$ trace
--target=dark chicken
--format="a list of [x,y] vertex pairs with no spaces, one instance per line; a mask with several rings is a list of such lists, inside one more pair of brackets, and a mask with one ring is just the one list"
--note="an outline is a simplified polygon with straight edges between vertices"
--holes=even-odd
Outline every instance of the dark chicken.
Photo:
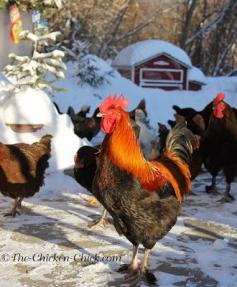
[[97,108],[94,112],[91,118],[86,117],[74,122],[74,132],[78,137],[82,138],[86,137],[89,141],[99,133],[100,129],[100,123],[101,119],[95,116],[98,114],[99,110],[99,108]]
[[[95,174],[97,166],[97,161],[99,153],[100,146],[93,147],[89,146],[82,146],[77,152],[77,153],[74,157],[74,163],[75,161],[74,170],[74,176],[76,180],[78,183],[89,191],[92,192],[92,184]],[[106,215],[107,217],[106,210],[104,210],[101,216],[90,224],[89,227],[92,228],[102,225],[104,226],[107,222]],[[91,200],[90,202],[89,200],[89,205],[94,205],[95,201],[96,200]]]
[[13,198],[15,201],[11,212],[5,215],[12,215],[14,218],[17,212],[18,214],[17,208],[21,206],[21,203],[24,198],[32,196],[37,192],[44,183],[44,177],[45,171],[48,166],[48,160],[50,156],[51,148],[51,135],[46,135],[41,138],[41,140],[32,144],[19,143],[17,144],[4,144],[0,143],[0,192],[4,195]]
[[74,110],[73,107],[69,106],[68,111],[67,109],[67,113],[70,117],[73,123],[75,123],[79,121],[83,121],[86,117],[87,113],[89,113],[90,109],[90,106],[84,105],[84,107],[83,105],[81,109],[77,114]]
[[98,156],[99,151],[99,147],[83,146],[77,151],[77,153],[74,158],[75,165],[74,166],[74,176],[78,183],[89,191],[91,192],[92,190],[92,184],[97,166],[96,160]]
[[[188,166],[196,139],[192,133],[182,124],[175,127],[168,136],[165,151],[158,161],[146,161],[142,154],[141,150],[131,125],[131,123],[128,113],[124,111],[127,107],[128,103],[126,99],[121,96],[119,97],[109,97],[100,105],[100,113],[103,118],[101,124],[103,130],[106,134],[99,157],[98,165],[93,183],[92,192],[110,214],[113,219],[115,227],[119,234],[123,234],[133,245],[133,255],[131,264],[128,269],[134,276],[127,280],[131,284],[145,278],[151,283],[155,282],[155,276],[148,271],[148,257],[151,250],[159,239],[164,237],[175,224],[180,210],[183,193],[190,191],[190,172]],[[137,262],[138,248],[141,243],[145,248],[144,259],[140,269]]]
[[237,117],[236,110],[224,102],[224,93],[219,93],[212,104],[213,111],[210,118],[208,127],[204,135],[202,142],[202,151],[204,158],[204,163],[206,167],[212,176],[212,186],[208,189],[215,190],[216,188],[216,177],[219,171],[223,170],[226,180],[226,187],[224,196],[221,202],[229,202],[234,200],[233,196],[230,194],[231,184],[237,174]]
[[209,121],[210,116],[212,112],[212,103],[209,103],[208,105],[203,108],[203,110],[199,111],[194,110],[196,109],[190,108],[180,108],[176,105],[173,106],[173,108],[176,112],[179,115],[184,117],[187,122],[187,127],[194,132],[196,133],[194,134],[202,135],[204,130],[207,128]]
[[169,129],[163,124],[162,123],[158,123],[158,129],[159,145],[159,149],[160,153],[163,153],[166,143],[166,140],[169,133]]
[[[206,106],[205,106],[203,110],[199,111],[197,111],[192,108],[179,108],[177,105],[173,106],[173,108],[176,112],[176,122],[181,120],[186,121],[187,125],[187,126],[194,134],[199,135],[201,139],[202,138],[208,126],[210,117],[212,112],[212,103],[210,103]],[[191,163],[190,164],[191,178],[192,180],[196,178],[196,176],[200,173],[204,158],[204,156],[202,152],[203,143],[204,142],[200,141],[200,148],[194,151]],[[213,186],[206,186],[206,192],[211,193],[215,193],[216,191],[211,187]]]

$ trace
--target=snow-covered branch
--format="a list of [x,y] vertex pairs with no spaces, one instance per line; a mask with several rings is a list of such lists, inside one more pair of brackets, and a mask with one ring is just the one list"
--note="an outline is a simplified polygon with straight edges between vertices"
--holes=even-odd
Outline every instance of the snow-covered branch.
[[18,88],[27,85],[36,88],[48,87],[50,89],[47,78],[49,73],[58,79],[64,78],[64,71],[66,70],[66,66],[63,62],[64,52],[59,50],[55,50],[47,53],[41,53],[37,51],[37,46],[39,42],[42,45],[47,43],[47,41],[55,41],[57,36],[61,34],[57,32],[50,33],[44,36],[38,36],[28,31],[24,31],[20,34],[22,38],[27,39],[33,42],[35,50],[32,57],[30,58],[26,56],[18,56],[14,54],[9,54],[9,58],[12,60],[12,64],[5,66],[4,73],[8,80]]

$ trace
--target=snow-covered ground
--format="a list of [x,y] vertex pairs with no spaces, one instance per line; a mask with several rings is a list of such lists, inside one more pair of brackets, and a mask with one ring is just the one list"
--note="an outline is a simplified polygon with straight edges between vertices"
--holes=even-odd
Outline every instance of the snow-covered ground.
[[[92,287],[101,286],[124,286],[123,281],[124,276],[116,271],[122,263],[128,263],[131,258],[131,244],[123,237],[118,236],[112,225],[108,225],[105,229],[90,230],[87,225],[94,217],[100,213],[101,208],[87,207],[87,199],[92,198],[71,177],[60,172],[49,175],[46,179],[46,184],[37,195],[32,198],[25,200],[22,215],[15,218],[7,218],[2,216],[10,207],[9,199],[0,196],[1,217],[0,234],[0,268],[1,272],[0,277],[1,287],[18,286],[88,286]],[[188,196],[178,221],[166,237],[157,243],[150,258],[150,268],[158,278],[159,286],[165,287],[169,286],[232,287],[236,286],[237,274],[237,207],[235,203],[221,205],[217,200],[220,196],[210,196],[204,192],[204,186],[210,178],[205,172],[193,182],[193,194]],[[223,192],[223,179],[219,177],[217,182],[221,192]],[[237,184],[233,185],[233,195],[237,197]],[[145,283],[139,286],[148,286]]]
[[[91,196],[71,177],[64,174],[62,170],[47,170],[45,184],[34,197],[24,200],[22,215],[15,218],[6,218],[2,215],[9,209],[11,200],[0,195],[1,238],[0,251],[0,286],[26,287],[35,286],[123,286],[123,276],[116,271],[122,263],[128,263],[131,258],[131,244],[123,237],[119,237],[111,224],[104,229],[92,231],[87,226],[94,216],[100,214],[101,208],[88,206],[87,201]],[[237,208],[236,203],[227,203],[223,205],[217,202],[220,196],[212,196],[205,193],[205,184],[209,183],[210,178],[207,173],[202,173],[193,183],[193,193],[187,199],[177,223],[166,237],[156,244],[150,259],[150,267],[157,277],[160,286],[215,287],[236,287],[237,277]],[[78,79],[73,77],[74,67],[70,64],[65,80],[61,80],[57,86],[67,88],[67,92],[63,93],[58,92],[53,99],[65,113],[70,104],[77,112],[85,103],[92,106],[91,113],[100,103],[103,98],[110,94],[122,94],[130,99],[130,109],[134,108],[142,98],[146,99],[148,114],[152,127],[156,130],[158,121],[164,123],[173,117],[172,105],[190,106],[200,110],[208,103],[221,91],[225,92],[227,102],[237,107],[237,77],[223,78],[208,78],[206,86],[200,92],[180,91],[167,92],[157,89],[146,89],[138,87],[115,72],[113,77],[109,78],[110,83],[98,89],[78,85]],[[69,149],[62,140],[64,128],[68,122],[64,116],[56,116],[57,122],[55,129],[55,160],[60,157],[60,162],[67,162]],[[223,176],[218,176],[218,186],[222,193],[224,188]],[[99,65],[102,72],[112,68],[101,61]],[[1,130],[3,139],[8,140],[10,131]],[[237,198],[237,183],[232,186],[232,194]],[[22,134],[18,141],[25,139]],[[102,139],[100,134],[95,141]],[[0,100],[4,93],[0,91]],[[78,138],[78,147],[82,144]],[[61,136],[56,134],[61,130]],[[96,255],[100,262],[95,260]],[[50,131],[55,127],[51,126]]]

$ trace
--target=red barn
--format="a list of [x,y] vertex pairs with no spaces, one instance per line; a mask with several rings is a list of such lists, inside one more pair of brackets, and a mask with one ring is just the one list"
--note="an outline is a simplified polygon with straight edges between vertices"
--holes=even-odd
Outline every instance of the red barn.
[[121,74],[123,76],[131,80],[139,86],[149,88],[161,88],[167,90],[173,90],[177,89],[182,90],[199,90],[205,82],[195,81],[193,83],[189,83],[189,74],[193,67],[189,57],[185,51],[174,45],[165,41],[159,40],[145,40],[128,46],[121,51],[116,57],[112,63],[112,66],[116,68]]

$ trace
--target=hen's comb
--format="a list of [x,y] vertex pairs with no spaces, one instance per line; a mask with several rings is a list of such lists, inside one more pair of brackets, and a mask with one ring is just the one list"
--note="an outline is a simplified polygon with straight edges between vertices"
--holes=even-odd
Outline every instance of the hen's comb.
[[218,104],[224,100],[225,96],[226,95],[222,92],[218,94],[213,102],[213,104],[214,106]]
[[102,103],[99,108],[100,110],[100,112],[105,112],[109,109],[113,107],[115,108],[118,107],[123,108],[121,109],[126,110],[128,106],[128,101],[125,97],[121,95],[120,96],[114,95],[116,96],[108,96]]

